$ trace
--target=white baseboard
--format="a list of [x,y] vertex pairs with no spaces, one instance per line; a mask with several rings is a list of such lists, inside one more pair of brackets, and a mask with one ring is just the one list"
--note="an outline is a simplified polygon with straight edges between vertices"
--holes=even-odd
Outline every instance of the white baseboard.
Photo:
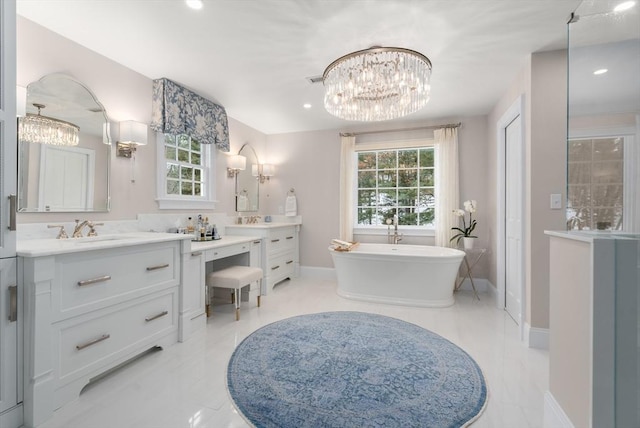
[[[494,288],[488,280],[483,278],[474,278],[474,282],[476,289],[478,293],[491,293]],[[473,289],[470,281],[467,277],[462,283],[459,289],[464,290],[472,291]]]
[[575,428],[573,424],[562,408],[552,395],[550,391],[546,391],[544,395],[544,407],[543,428]]
[[300,276],[303,277],[324,280],[330,280],[337,281],[336,273],[334,268],[329,268],[306,266],[300,266]]
[[531,327],[528,323],[524,322],[524,334],[526,343],[528,347],[533,348],[547,350],[549,349],[549,329]]

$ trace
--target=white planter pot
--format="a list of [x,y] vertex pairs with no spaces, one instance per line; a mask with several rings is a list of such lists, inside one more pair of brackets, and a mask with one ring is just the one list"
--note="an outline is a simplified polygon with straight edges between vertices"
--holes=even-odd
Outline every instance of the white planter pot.
[[463,242],[464,248],[465,250],[469,250],[473,249],[475,238],[467,237],[463,237]]

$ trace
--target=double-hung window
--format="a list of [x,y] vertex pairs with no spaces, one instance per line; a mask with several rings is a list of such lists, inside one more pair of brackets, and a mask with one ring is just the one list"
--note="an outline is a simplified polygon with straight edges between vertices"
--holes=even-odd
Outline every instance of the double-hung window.
[[215,184],[214,182],[215,148],[209,145],[200,143],[187,135],[158,134],[158,200],[160,209],[164,209],[215,208],[214,193]]
[[356,149],[357,163],[356,176],[357,186],[355,202],[356,229],[379,228],[386,229],[386,225],[397,215],[398,224],[424,230],[434,228],[435,214],[435,181],[434,148],[431,144],[417,147],[373,149]]

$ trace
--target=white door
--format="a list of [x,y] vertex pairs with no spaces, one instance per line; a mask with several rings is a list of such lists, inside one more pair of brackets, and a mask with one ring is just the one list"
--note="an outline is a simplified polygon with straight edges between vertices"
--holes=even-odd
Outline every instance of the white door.
[[90,149],[84,149],[76,147],[70,147],[47,145],[41,145],[41,162],[39,192],[39,207],[45,207],[45,211],[53,210],[58,211],[83,211],[93,208],[93,184],[92,179],[94,175],[95,161],[95,152]]
[[522,320],[521,305],[521,293],[523,277],[522,272],[522,229],[523,183],[522,174],[524,166],[523,161],[523,149],[521,127],[521,116],[519,115],[504,129],[505,135],[505,309],[514,320],[520,325]]

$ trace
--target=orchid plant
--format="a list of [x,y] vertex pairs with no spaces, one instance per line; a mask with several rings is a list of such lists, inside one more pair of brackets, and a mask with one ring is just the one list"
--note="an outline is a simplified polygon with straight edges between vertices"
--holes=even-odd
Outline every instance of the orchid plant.
[[[461,218],[463,223],[462,228],[458,227],[454,227],[450,230],[457,231],[457,232],[450,240],[450,242],[456,240],[457,245],[461,239],[466,237],[471,238],[478,238],[472,234],[477,224],[477,222],[472,217],[476,210],[476,200],[468,200],[464,202],[464,210],[458,209],[453,210],[453,214]],[[465,217],[467,211],[469,214],[469,220],[468,227]]]

